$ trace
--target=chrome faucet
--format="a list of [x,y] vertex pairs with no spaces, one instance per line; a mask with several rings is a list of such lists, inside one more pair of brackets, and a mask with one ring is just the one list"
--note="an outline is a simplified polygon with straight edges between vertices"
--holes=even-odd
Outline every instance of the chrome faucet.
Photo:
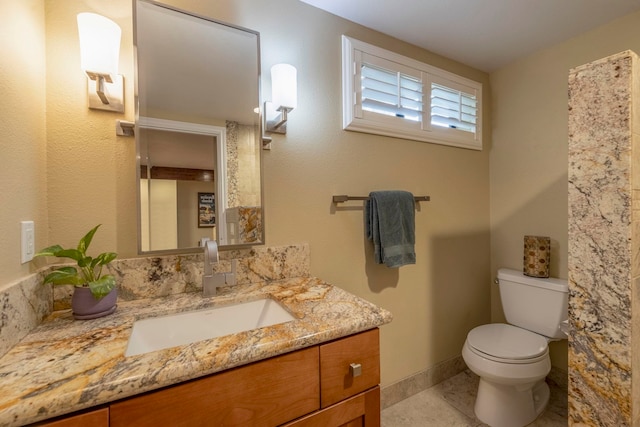
[[216,296],[218,287],[225,286],[235,285],[236,281],[236,276],[237,260],[233,259],[231,262],[232,268],[230,272],[214,273],[212,265],[219,262],[217,243],[213,240],[208,240],[204,242],[204,260],[203,289],[203,296],[207,297]]

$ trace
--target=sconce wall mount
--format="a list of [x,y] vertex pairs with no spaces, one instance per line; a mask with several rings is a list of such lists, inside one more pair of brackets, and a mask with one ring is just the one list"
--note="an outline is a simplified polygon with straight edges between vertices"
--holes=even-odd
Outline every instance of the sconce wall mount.
[[284,108],[280,106],[279,108],[272,102],[267,101],[265,104],[265,130],[270,133],[286,134],[287,126],[288,114],[293,108]]
[[91,72],[87,71],[87,88],[88,108],[95,109],[124,113],[124,80],[123,76],[118,74],[113,75]]

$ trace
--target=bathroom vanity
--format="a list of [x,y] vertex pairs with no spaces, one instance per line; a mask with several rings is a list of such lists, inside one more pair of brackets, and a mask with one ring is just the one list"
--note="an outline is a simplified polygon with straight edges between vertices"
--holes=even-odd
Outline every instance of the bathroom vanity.
[[[68,427],[78,425],[105,426],[214,425],[319,426],[338,426],[349,425],[380,426],[379,353],[378,329],[374,329],[353,336],[279,356],[192,381],[116,402],[104,407],[84,413],[41,424],[47,426]],[[352,360],[358,360],[361,371],[354,374],[348,370]]]
[[[0,360],[0,425],[21,425],[36,422],[51,426],[102,425],[233,425],[291,425],[378,426],[380,417],[379,326],[391,321],[391,313],[316,278],[298,278],[225,288],[217,298],[205,298],[199,293],[189,293],[160,298],[122,302],[114,315],[86,322],[73,321],[69,312],[58,312],[37,328]],[[128,357],[124,353],[134,321],[138,319],[231,304],[265,297],[274,299],[285,307],[296,319],[289,322]]]

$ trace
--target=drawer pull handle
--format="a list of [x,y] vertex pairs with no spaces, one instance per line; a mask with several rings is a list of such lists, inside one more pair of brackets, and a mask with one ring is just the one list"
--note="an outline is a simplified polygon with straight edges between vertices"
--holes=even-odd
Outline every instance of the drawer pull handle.
[[351,363],[349,369],[350,373],[352,377],[357,377],[361,375],[362,373],[362,368],[361,364],[357,363]]

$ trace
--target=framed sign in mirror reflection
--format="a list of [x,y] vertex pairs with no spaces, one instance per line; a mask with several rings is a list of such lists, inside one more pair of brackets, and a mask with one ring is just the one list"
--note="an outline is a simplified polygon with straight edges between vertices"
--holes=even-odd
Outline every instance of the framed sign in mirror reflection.
[[216,218],[215,209],[215,193],[206,193],[198,192],[198,228],[214,227]]

